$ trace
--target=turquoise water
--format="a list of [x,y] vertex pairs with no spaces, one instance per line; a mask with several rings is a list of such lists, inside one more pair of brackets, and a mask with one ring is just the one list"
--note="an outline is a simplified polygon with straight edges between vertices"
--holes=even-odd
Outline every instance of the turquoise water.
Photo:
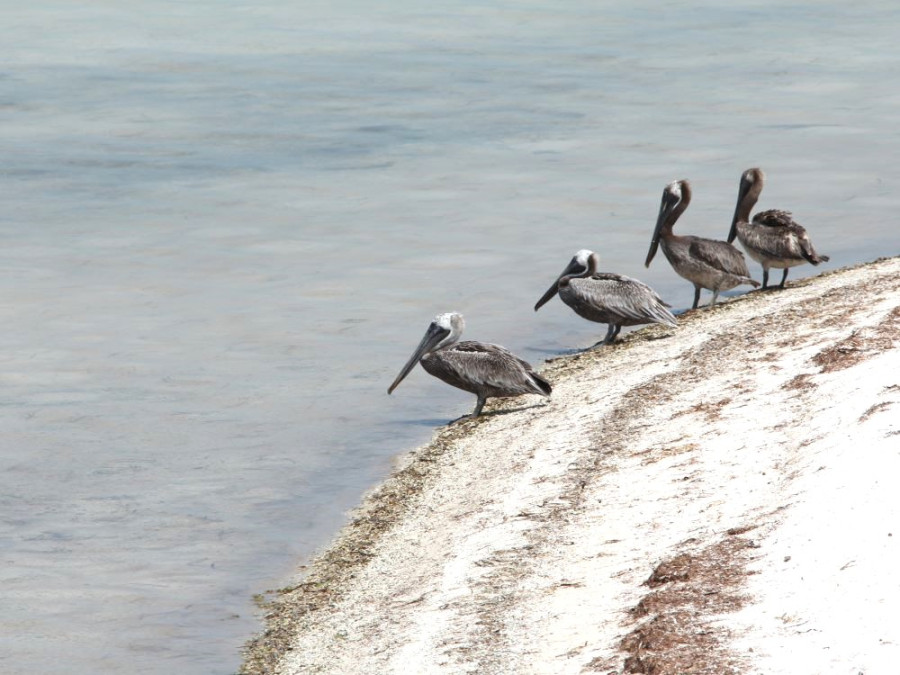
[[[238,668],[240,646],[260,626],[251,595],[288,583],[298,562],[326,543],[363,492],[388,472],[394,455],[427,440],[433,427],[468,411],[475,401],[416,370],[390,398],[384,392],[436,312],[464,312],[469,338],[502,343],[533,362],[596,342],[605,333],[554,301],[535,314],[531,307],[579,247],[599,251],[603,269],[641,277],[677,307],[689,307],[693,290],[660,259],[642,268],[663,187],[672,178],[692,178],[696,196],[678,231],[725,238],[742,170],[759,164],[770,177],[759,207],[791,209],[835,267],[900,252],[896,226],[900,56],[893,3],[557,3],[390,3],[196,2],[36,2],[0,5],[4,58],[0,68],[0,318],[0,501],[0,670],[6,673],[229,673]],[[792,269],[790,279],[814,273],[809,266]]]

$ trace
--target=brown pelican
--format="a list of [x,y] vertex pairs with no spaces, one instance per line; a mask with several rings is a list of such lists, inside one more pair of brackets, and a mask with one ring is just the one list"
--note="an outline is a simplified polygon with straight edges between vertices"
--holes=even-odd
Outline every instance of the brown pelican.
[[688,180],[676,180],[667,185],[663,192],[659,214],[645,265],[649,266],[656,253],[658,245],[662,245],[663,253],[678,274],[693,283],[695,291],[692,309],[698,308],[701,288],[713,290],[710,306],[714,305],[719,293],[746,283],[758,288],[759,283],[749,277],[749,272],[743,254],[727,242],[692,236],[677,236],[672,231],[674,224],[690,203],[692,191]]
[[609,344],[614,341],[622,326],[628,326],[649,323],[660,323],[675,327],[676,321],[664,302],[653,289],[638,280],[614,273],[598,273],[599,256],[590,250],[579,250],[559,277],[535,305],[535,312],[556,294],[580,316],[591,321],[608,324],[607,333],[602,343]]
[[427,372],[451,385],[477,395],[477,402],[471,417],[478,417],[488,397],[511,397],[526,394],[534,394],[549,397],[552,391],[550,383],[533,371],[530,365],[501,346],[473,341],[458,342],[465,325],[461,314],[452,312],[437,315],[429,326],[421,342],[388,389],[389,395],[394,390],[419,361]]
[[779,287],[784,288],[789,268],[808,262],[814,265],[828,261],[830,257],[817,254],[804,228],[794,221],[790,212],[779,210],[769,210],[756,213],[750,221],[750,212],[758,200],[765,182],[765,174],[760,168],[751,168],[742,173],[736,207],[728,239],[729,244],[737,237],[750,257],[760,263],[763,269],[763,289],[768,287],[769,268],[783,268],[784,272]]

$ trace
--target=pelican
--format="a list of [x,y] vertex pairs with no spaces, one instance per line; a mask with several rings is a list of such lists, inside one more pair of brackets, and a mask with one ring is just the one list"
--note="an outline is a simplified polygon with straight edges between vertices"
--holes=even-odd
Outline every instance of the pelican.
[[648,268],[660,244],[666,258],[678,274],[693,283],[695,291],[692,309],[698,308],[701,289],[711,289],[713,294],[710,306],[714,305],[720,292],[731,289],[743,283],[758,287],[759,283],[750,278],[746,262],[742,253],[726,242],[693,236],[679,236],[672,233],[674,224],[690,203],[692,191],[688,180],[677,180],[668,184],[663,192],[659,214],[645,264]]
[[579,250],[559,277],[535,305],[535,312],[558,293],[561,299],[580,316],[591,321],[608,324],[608,331],[601,344],[611,344],[623,326],[628,326],[649,323],[659,323],[676,327],[675,318],[655,291],[640,281],[620,274],[596,272],[600,260],[597,254],[589,250]]
[[765,182],[765,174],[760,168],[751,168],[742,173],[736,207],[728,239],[729,244],[737,237],[750,257],[761,264],[763,269],[763,289],[768,288],[769,268],[780,268],[784,270],[779,288],[784,288],[789,268],[808,262],[814,265],[829,261],[829,257],[817,254],[805,229],[794,221],[790,212],[779,210],[769,210],[756,213],[750,221],[750,212],[758,200]]
[[451,385],[477,395],[477,402],[471,417],[479,416],[488,397],[512,397],[527,394],[534,394],[549,397],[552,390],[550,383],[533,371],[531,365],[514,355],[502,346],[474,341],[458,341],[464,329],[464,316],[455,312],[438,314],[432,321],[419,345],[388,389],[388,395],[394,390],[413,368],[418,360],[428,373]]

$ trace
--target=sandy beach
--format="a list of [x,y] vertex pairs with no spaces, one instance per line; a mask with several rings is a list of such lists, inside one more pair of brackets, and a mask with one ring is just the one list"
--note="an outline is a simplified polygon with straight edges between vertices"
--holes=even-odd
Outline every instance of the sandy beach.
[[900,591],[892,573],[900,566],[900,503],[895,486],[900,464],[900,258],[891,258],[790,283],[784,291],[755,292],[680,316],[678,328],[650,327],[630,334],[620,343],[553,360],[541,368],[555,388],[548,404],[535,397],[488,403],[486,416],[438,429],[431,443],[400,458],[393,476],[372,491],[331,546],[266,606],[266,630],[249,644],[241,673],[768,673],[894,673],[900,660],[900,627],[896,620]]

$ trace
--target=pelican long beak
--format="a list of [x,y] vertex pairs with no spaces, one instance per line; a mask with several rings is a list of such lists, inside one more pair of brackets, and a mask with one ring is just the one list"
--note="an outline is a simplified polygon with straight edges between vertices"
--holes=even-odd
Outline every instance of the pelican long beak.
[[645,261],[645,267],[649,268],[649,266],[656,254],[658,248],[659,240],[658,234],[654,232],[654,236],[651,242],[650,248],[648,254]]
[[576,272],[581,272],[584,268],[573,259],[538,301],[534,307],[534,311],[537,311],[545,304],[557,294],[559,281],[564,277]]
[[420,343],[412,355],[403,367],[398,375],[390,386],[387,391],[389,395],[410,372],[422,356],[431,351],[450,334],[450,331],[437,325],[436,323],[432,323],[428,328]]
[[750,189],[751,183],[742,177],[741,181],[736,205],[731,226],[727,240],[729,244],[733,242],[737,234],[737,224],[739,220],[739,215],[743,201]]
[[648,267],[655,256],[657,252],[662,229],[674,206],[678,200],[671,197],[668,191],[665,191],[662,198],[657,221],[653,233],[649,250],[645,262],[645,267]]

